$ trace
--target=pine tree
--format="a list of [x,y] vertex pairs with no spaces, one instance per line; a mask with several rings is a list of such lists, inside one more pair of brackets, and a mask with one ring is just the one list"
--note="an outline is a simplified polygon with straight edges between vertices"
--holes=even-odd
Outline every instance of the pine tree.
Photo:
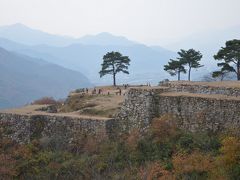
[[182,62],[177,60],[172,60],[171,58],[169,63],[168,61],[168,64],[164,66],[164,70],[168,72],[171,76],[173,76],[177,75],[178,77],[178,81],[180,80],[180,76],[181,72],[184,73],[186,73],[186,69],[184,67]]
[[233,67],[229,66],[229,64],[223,63],[218,63],[218,66],[221,67],[221,70],[217,71],[215,71],[212,73],[212,77],[215,78],[221,77],[220,78],[220,80],[223,81],[224,77],[231,72],[235,72],[234,71]]
[[226,43],[226,47],[222,47],[214,57],[214,59],[220,61],[224,61],[220,63],[218,63],[218,66],[223,68],[226,71],[231,72],[235,72],[237,76],[237,80],[240,80],[240,40],[239,40],[233,39],[235,40],[227,41]]
[[128,69],[129,64],[130,66],[130,60],[128,56],[123,56],[121,53],[117,52],[108,52],[107,54],[103,56],[103,59],[102,68],[100,72],[99,71],[100,77],[106,76],[104,75],[111,74],[113,77],[113,85],[116,86],[116,74],[120,72],[127,74],[129,74]]
[[199,63],[202,58],[202,54],[198,51],[194,50],[195,49],[183,50],[181,49],[178,53],[180,57],[178,58],[182,63],[183,61],[183,64],[188,66],[188,79],[190,82],[191,76],[191,72],[192,68],[195,68],[196,69],[201,67],[204,66]]

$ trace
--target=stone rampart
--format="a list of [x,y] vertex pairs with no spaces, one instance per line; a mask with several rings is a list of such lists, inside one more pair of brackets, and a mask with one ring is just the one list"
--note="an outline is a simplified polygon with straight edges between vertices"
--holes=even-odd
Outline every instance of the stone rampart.
[[215,96],[211,95],[194,95],[186,93],[164,93],[158,96],[158,104],[157,113],[159,117],[166,114],[170,114],[176,116],[177,123],[180,128],[194,132],[197,131],[211,131],[213,132],[220,131],[231,128],[240,128],[240,110],[239,112],[240,104],[240,98],[232,98],[224,96],[218,95]]
[[125,97],[125,100],[119,112],[114,119],[104,118],[91,118],[76,116],[65,116],[61,114],[24,114],[0,112],[0,123],[1,127],[5,127],[5,135],[20,143],[26,143],[36,138],[50,137],[57,137],[67,142],[65,143],[70,143],[79,136],[84,135],[89,135],[99,137],[114,137],[125,132],[129,132],[134,129],[139,129],[144,132],[149,126],[153,118],[162,116],[168,114],[172,115],[178,127],[185,130],[194,132],[199,131],[212,131],[210,132],[222,131],[229,128],[240,128],[240,92],[239,88],[219,86],[207,86],[204,84],[192,84],[194,86],[172,83],[159,87],[140,87],[130,88]]
[[120,133],[123,132],[127,132],[131,129],[138,129],[145,130],[149,125],[151,121],[156,115],[158,104],[156,101],[157,94],[168,92],[168,88],[131,88],[128,92],[126,96],[120,112],[116,117],[116,118],[115,124]]
[[[176,92],[185,92],[201,94],[220,94],[230,96],[240,96],[240,89],[239,85],[235,86],[234,85],[233,83],[227,82],[225,86],[221,84],[221,82],[184,82],[179,81],[181,82],[167,82],[161,85],[164,87],[167,87],[171,89],[171,91]],[[235,82],[236,84],[238,83],[240,84],[239,82]]]
[[117,117],[119,125],[119,128],[124,132],[128,132],[134,129],[139,129],[144,130],[149,126],[153,118],[162,116],[168,114],[173,115],[175,118],[179,127],[186,130],[194,132],[197,131],[221,131],[227,128],[240,128],[240,97],[236,97],[227,95],[222,95],[225,93],[217,94],[204,93],[198,94],[175,91],[170,87],[162,89],[160,86],[159,89],[146,89],[134,88],[130,89],[120,112]]
[[100,136],[106,136],[106,138],[111,131],[112,123],[113,119],[105,119],[107,120],[88,118],[78,118],[66,116],[42,115],[24,115],[20,114],[0,113],[0,121],[1,127],[5,127],[5,131],[4,135],[5,135],[16,141],[21,143],[25,143],[29,142],[33,139],[39,139],[45,137],[56,137],[64,139],[67,143],[71,143],[71,142],[75,137],[83,135]]

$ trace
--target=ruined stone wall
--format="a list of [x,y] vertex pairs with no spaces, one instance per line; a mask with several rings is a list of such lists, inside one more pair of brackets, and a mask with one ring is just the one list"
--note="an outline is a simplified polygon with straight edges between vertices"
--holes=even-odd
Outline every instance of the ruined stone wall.
[[58,116],[38,115],[22,115],[16,114],[0,113],[0,121],[1,127],[5,126],[4,134],[14,140],[21,143],[25,143],[29,142],[33,139],[48,138],[52,138],[56,137],[60,139],[66,143],[71,143],[72,140],[77,137],[83,135],[102,136],[100,137],[107,136],[111,131],[112,123],[112,119],[107,120],[103,120],[82,118],[78,118]]
[[119,114],[117,117],[119,124],[119,129],[125,132],[128,132],[136,128],[143,130],[148,127],[154,117],[159,117],[166,114],[169,114],[174,116],[178,126],[180,128],[194,132],[195,131],[219,131],[223,130],[227,128],[240,128],[240,99],[234,99],[234,97],[230,97],[226,96],[222,97],[221,96],[213,97],[213,95],[206,95],[201,97],[201,95],[189,94],[181,95],[181,93],[177,93],[173,92],[171,88],[167,89],[152,90],[154,89],[131,89],[127,95],[127,97]]
[[221,99],[204,97],[184,96],[179,95],[174,96],[172,95],[168,96],[166,93],[162,95],[158,96],[159,100],[158,107],[158,115],[160,116],[166,114],[171,114],[175,116],[177,123],[180,128],[194,132],[197,131],[213,131],[211,132],[221,131],[230,128],[240,128],[240,101],[232,99]]
[[[98,119],[51,115],[24,115],[5,113],[0,113],[0,131],[3,126],[7,127],[4,134],[20,143],[26,143],[36,138],[59,138],[61,142],[69,144],[75,139],[84,134],[99,137],[116,137],[117,135],[137,129],[144,131],[149,127],[153,118],[169,114],[173,116],[179,128],[194,132],[197,131],[221,131],[227,128],[240,128],[240,98],[232,95],[237,95],[238,91],[220,91],[210,89],[206,90],[205,87],[198,89],[194,86],[192,91],[189,90],[190,87],[174,87],[179,89],[175,91],[173,87],[162,87],[152,88],[148,87],[140,88],[131,88],[128,92],[120,111],[114,119]],[[188,92],[195,92],[193,93],[182,93],[179,91]],[[181,90],[185,88],[186,90]],[[213,95],[218,93],[218,95]]]
[[201,94],[220,94],[230,96],[240,96],[240,88],[232,87],[225,87],[221,86],[219,87],[215,86],[203,85],[196,84],[180,83],[173,83],[170,82],[162,84],[163,87],[167,87],[171,89],[171,91],[178,92],[185,92]]
[[151,121],[157,114],[156,114],[158,106],[157,98],[157,94],[163,93],[168,91],[168,88],[131,88],[128,92],[125,98],[125,100],[121,108],[120,112],[116,117],[115,125],[117,128],[119,132],[128,132],[133,129],[139,129],[144,131],[149,125]]

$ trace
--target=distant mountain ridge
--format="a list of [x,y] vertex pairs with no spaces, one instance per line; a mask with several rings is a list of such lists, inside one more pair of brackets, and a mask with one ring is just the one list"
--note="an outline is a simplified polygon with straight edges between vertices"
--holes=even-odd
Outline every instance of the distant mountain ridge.
[[169,58],[176,56],[174,52],[168,51],[159,47],[159,49],[155,50],[151,48],[144,45],[137,44],[130,46],[109,46],[93,45],[73,44],[69,46],[63,47],[57,47],[44,45],[34,46],[23,46],[22,49],[20,44],[9,41],[6,46],[3,45],[7,43],[3,43],[0,37],[0,46],[2,46],[9,50],[18,52],[32,57],[39,58],[43,59],[48,62],[60,65],[67,68],[82,72],[95,84],[111,84],[111,77],[105,77],[101,79],[100,78],[98,73],[101,67],[102,59],[103,55],[110,51],[118,51],[125,55],[129,56],[131,60],[130,71],[130,76],[121,76],[122,82],[132,82],[136,80],[140,75],[141,79],[140,83],[141,82],[146,82],[150,80],[148,75],[143,76],[139,74],[159,73],[159,77],[155,79],[155,83],[160,79],[165,78],[160,75],[163,74],[166,76],[166,74],[163,70],[163,65],[166,64]]
[[0,108],[6,108],[20,106],[29,103],[35,99],[45,96],[51,96],[57,98],[62,98],[66,97],[71,90],[81,87],[88,87],[92,85],[86,77],[82,74],[78,72],[70,70],[54,64],[49,63],[40,59],[36,59],[28,56],[8,51],[0,47]]
[[[156,84],[161,80],[168,78],[173,79],[176,77],[172,77],[163,70],[163,66],[171,59],[175,59],[177,56],[176,50],[183,49],[194,48],[201,51],[204,57],[202,62],[205,66],[196,71],[192,74],[193,79],[198,80],[204,75],[216,69],[216,63],[212,57],[222,45],[224,46],[225,41],[232,39],[240,39],[240,26],[228,29],[210,32],[202,33],[190,37],[185,40],[178,43],[169,45],[165,48],[158,46],[147,46],[143,44],[129,40],[122,36],[116,36],[106,32],[95,35],[89,35],[79,38],[50,34],[39,30],[33,29],[21,24],[16,24],[7,26],[0,26],[0,57],[0,107],[9,107],[18,106],[31,101],[42,96],[53,96],[58,98],[66,96],[72,89],[82,87],[91,86],[90,80],[94,85],[104,85],[112,83],[112,77],[108,76],[100,78],[98,73],[101,67],[102,59],[103,55],[111,51],[118,51],[125,55],[129,56],[131,60],[129,69],[130,75],[117,74],[117,84],[129,83],[127,84],[143,84],[147,83]],[[174,51],[168,50],[173,49]]]
[[18,23],[16,24],[15,24],[7,26],[0,26],[0,37],[1,37],[20,43],[27,45],[31,45],[46,44],[57,46],[63,46],[69,43],[71,44],[71,41],[74,41],[74,39],[70,37],[55,35],[43,32],[42,31],[30,28],[22,24]]
[[114,45],[125,46],[129,46],[134,45],[139,43],[131,41],[126,38],[122,36],[113,36],[112,34],[105,32],[94,35],[87,35],[83,37],[78,39],[75,43],[78,43],[86,45],[99,45],[103,46]]
[[38,30],[30,28],[29,27],[19,23],[15,24],[6,26],[0,26],[0,37],[8,39],[16,42],[19,43],[32,46],[37,45],[46,44],[44,45],[55,46],[68,46],[72,44],[99,45],[104,45],[102,46],[111,45],[121,45],[123,46],[128,45],[132,45],[136,44],[135,42],[131,41],[126,38],[122,36],[115,36],[111,34],[106,32],[100,33],[96,35],[87,35],[79,38],[75,38],[66,36],[56,35],[51,34]]
[[[163,70],[163,65],[165,65],[170,58],[174,58],[176,53],[157,46],[152,47],[132,41],[131,41],[124,37],[120,36],[115,36],[109,33],[102,33],[95,35],[89,35],[76,39],[67,38],[67,40],[60,36],[56,37],[65,41],[65,45],[63,46],[50,42],[54,38],[56,38],[55,34],[53,37],[49,34],[37,30],[38,37],[44,36],[45,37],[50,37],[45,40],[33,37],[30,38],[36,42],[31,45],[25,40],[29,37],[27,33],[22,32],[20,40],[15,38],[20,32],[14,30],[19,26],[23,29],[28,29],[25,31],[31,31],[33,32],[28,34],[36,34],[36,30],[29,29],[24,25],[7,26],[12,35],[7,36],[1,33],[1,26],[0,29],[0,45],[9,50],[18,52],[32,57],[44,59],[46,61],[60,65],[64,67],[79,71],[85,74],[95,84],[111,84],[111,77],[104,77],[101,80],[98,73],[101,67],[102,59],[103,55],[110,51],[118,51],[125,55],[129,56],[131,60],[130,71],[130,76],[124,76],[120,75],[119,83],[128,83],[138,82],[145,83],[149,81],[156,83],[163,78],[166,78],[167,74]],[[154,82],[151,74],[149,73],[158,74],[158,76]],[[27,36],[25,39],[22,37]]]

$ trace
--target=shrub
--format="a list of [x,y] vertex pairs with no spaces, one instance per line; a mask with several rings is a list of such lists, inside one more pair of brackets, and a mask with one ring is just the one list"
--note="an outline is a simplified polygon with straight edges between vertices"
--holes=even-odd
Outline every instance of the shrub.
[[216,135],[204,133],[194,133],[181,131],[183,132],[179,133],[178,139],[176,141],[177,150],[180,151],[191,153],[192,151],[197,150],[203,152],[210,152],[216,154],[217,154],[220,147],[220,143],[219,139]]
[[1,127],[0,132],[0,179],[144,179],[148,180],[153,179],[206,179],[210,178],[215,179],[239,179],[240,175],[240,138],[231,135],[225,136],[220,145],[218,136],[212,134],[198,133],[188,133],[178,130],[170,117],[165,116],[159,119],[155,119],[149,130],[141,133],[137,129],[113,139],[109,139],[105,138],[104,133],[97,137],[89,136],[84,133],[79,133],[73,137],[73,141],[68,141],[64,134],[57,134],[48,138],[46,137],[36,140],[37,136],[34,136],[33,141],[26,145],[20,145],[4,136],[5,128],[9,125],[4,123],[0,123]]
[[130,132],[131,133],[126,134],[123,138],[127,146],[130,151],[135,151],[137,147],[139,141],[141,137],[141,135],[139,129],[135,129]]
[[218,152],[220,147],[221,147],[221,143],[219,137],[218,138],[215,134],[199,133],[195,133],[193,134],[192,134],[194,142],[194,148],[195,148],[203,152],[211,152],[215,154],[219,153]]
[[10,155],[4,154],[0,154],[0,178],[3,179],[13,179],[13,177],[15,177],[17,173],[16,164],[16,160],[12,157]]
[[238,179],[240,176],[240,140],[239,138],[230,136],[231,137],[227,137],[222,140],[222,146],[220,149],[221,154],[217,157],[214,170],[212,172],[214,178],[218,178],[220,176],[224,176],[228,179]]
[[142,179],[151,180],[157,179],[160,180],[172,180],[176,179],[172,172],[168,171],[162,166],[160,162],[152,162],[145,164],[146,165],[141,167],[140,166],[139,175]]
[[160,118],[157,118],[153,119],[150,129],[150,131],[152,135],[155,142],[161,143],[166,142],[170,140],[175,138],[176,137],[178,133],[176,123],[175,125],[174,119],[173,117],[169,115],[165,115]]
[[172,144],[168,143],[156,143],[151,140],[152,139],[145,138],[139,141],[137,149],[138,153],[137,159],[138,163],[142,163],[142,162],[158,160],[167,161],[170,159],[173,151],[173,147]]
[[31,104],[36,105],[53,105],[59,103],[52,97],[44,97],[42,98],[41,98],[37,100],[36,100]]
[[173,157],[173,164],[174,168],[177,178],[182,179],[207,179],[208,175],[208,172],[212,169],[213,165],[211,157],[208,155],[206,155],[197,151],[194,151],[194,152],[190,154],[186,153],[181,153],[174,156]]
[[194,150],[195,147],[194,138],[192,135],[193,134],[187,133],[183,133],[179,138],[176,144],[177,145],[177,149],[181,151],[187,152],[189,153],[193,150]]

